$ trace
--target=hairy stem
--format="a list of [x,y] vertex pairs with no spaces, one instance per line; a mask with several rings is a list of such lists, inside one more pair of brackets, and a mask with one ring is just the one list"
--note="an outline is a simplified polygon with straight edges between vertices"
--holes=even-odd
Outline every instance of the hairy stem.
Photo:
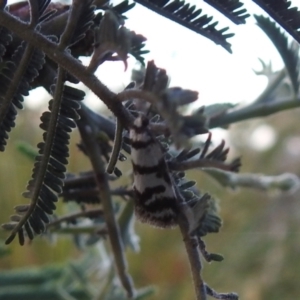
[[46,138],[41,160],[39,164],[39,168],[34,176],[34,185],[32,189],[30,189],[30,196],[31,200],[29,208],[20,221],[15,227],[12,231],[10,235],[4,243],[8,244],[13,240],[17,233],[24,225],[28,220],[33,213],[35,209],[38,202],[42,187],[43,187],[45,180],[46,173],[48,169],[49,161],[51,155],[53,142],[56,135],[56,127],[60,109],[61,105],[64,82],[63,80],[65,71],[58,67],[58,72],[55,91],[53,99],[53,106],[51,110],[51,115],[48,126],[47,131],[47,138]]
[[180,192],[177,187],[175,187],[176,195],[176,203],[178,207],[178,212],[177,220],[185,246],[190,266],[193,283],[195,292],[196,300],[206,300],[206,292],[204,284],[205,284],[201,276],[202,266],[198,244],[198,240],[190,235],[189,217],[192,217],[190,213],[191,213],[190,207],[186,203]]
[[290,109],[295,108],[300,106],[300,98],[285,98],[283,99],[279,99],[275,101],[264,103],[252,104],[243,108],[235,110],[226,114],[217,116],[217,117],[210,119],[209,128],[213,128],[225,126],[234,123],[242,121],[249,119],[268,116],[281,111]]
[[31,45],[26,45],[23,55],[20,61],[16,67],[13,78],[8,87],[4,98],[1,101],[0,120],[0,124],[2,124],[7,115],[9,108],[12,104],[13,99],[17,92],[19,87],[20,83],[22,80],[34,51],[34,47]]
[[6,12],[0,10],[0,26],[7,28],[24,40],[43,51],[49,58],[59,64],[63,68],[83,83],[101,99],[105,104],[120,120],[126,129],[131,123],[133,119],[131,115],[116,98],[116,94],[111,91],[102,83],[98,79],[94,74],[89,73],[83,65],[69,53],[66,51],[59,50],[57,44],[52,42],[40,33],[34,31],[25,23],[17,19]]
[[182,235],[189,261],[193,280],[195,293],[196,297],[196,300],[206,300],[206,292],[205,288],[204,283],[201,276],[202,264],[200,258],[200,254],[199,252],[197,240],[189,235],[187,226],[185,225],[186,221],[181,218],[179,218],[179,224],[180,230]]

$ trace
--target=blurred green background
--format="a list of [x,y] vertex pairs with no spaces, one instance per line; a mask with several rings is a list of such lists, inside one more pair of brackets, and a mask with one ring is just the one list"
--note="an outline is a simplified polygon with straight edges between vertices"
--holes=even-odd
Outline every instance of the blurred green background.
[[[271,191],[266,192],[248,189],[241,189],[234,191],[221,187],[217,182],[200,171],[188,172],[188,178],[197,180],[199,189],[210,193],[219,199],[220,213],[224,223],[220,233],[210,235],[204,238],[208,251],[222,254],[226,259],[222,262],[204,263],[203,275],[206,282],[220,292],[237,292],[242,300],[283,299],[298,299],[300,292],[300,259],[300,214],[299,191],[287,194]],[[286,172],[293,172],[299,176],[300,160],[299,108],[265,118],[239,123],[230,127],[228,131],[227,142],[231,147],[230,157],[242,156],[242,164],[241,172],[263,173],[267,175],[276,175]],[[148,299],[170,300],[193,299],[193,290],[187,259],[179,230],[161,230],[137,223],[136,230],[140,237],[140,253],[128,250],[129,270],[133,277],[137,287],[155,285],[158,291]],[[22,141],[35,146],[40,140],[41,132],[38,128],[40,111],[26,110],[21,112],[17,120],[17,126],[12,132],[6,152],[0,155],[0,183],[1,199],[0,222],[5,224],[13,212],[13,206],[27,202],[21,195],[31,175],[32,162],[17,150],[16,143]],[[22,247],[15,240],[11,245],[2,247],[1,251],[9,250],[10,254],[0,258],[0,273],[17,268],[28,268],[77,260],[83,256],[83,252],[76,248],[70,236],[59,236],[52,245],[46,238],[36,238],[33,242]],[[72,138],[71,153],[69,171],[78,172],[90,169],[89,162],[75,146],[79,139],[78,132],[74,132]],[[259,145],[264,139],[268,139],[270,134],[275,137],[272,143],[262,151],[258,151]],[[65,213],[69,210],[65,205],[59,204],[58,215]],[[0,239],[5,239],[6,235],[5,231],[0,231]]]

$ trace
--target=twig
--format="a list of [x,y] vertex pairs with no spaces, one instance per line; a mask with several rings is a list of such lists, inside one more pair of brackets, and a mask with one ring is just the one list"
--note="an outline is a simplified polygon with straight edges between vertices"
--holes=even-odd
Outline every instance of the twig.
[[219,261],[219,262],[223,260],[225,258],[222,255],[213,253],[209,253],[206,249],[206,246],[204,241],[199,237],[198,236],[198,240],[199,248],[204,259],[208,262],[215,261]]
[[107,235],[108,233],[107,227],[99,224],[94,224],[92,225],[73,226],[57,227],[59,228],[53,227],[52,227],[49,229],[51,233],[62,234],[76,235],[79,234],[96,234],[100,236],[103,235]]
[[278,189],[285,192],[290,192],[300,187],[300,181],[297,175],[290,173],[285,173],[280,175],[274,176],[264,176],[266,175],[247,173],[239,174],[231,172],[227,172],[222,170],[218,170],[213,168],[203,168],[202,170],[210,175],[215,179],[221,184],[232,188],[241,187],[246,187],[259,189],[261,190]]
[[236,293],[219,293],[214,290],[211,288],[206,284],[205,283],[205,287],[207,294],[215,298],[215,299],[230,300],[238,300],[239,297],[238,296]]
[[122,139],[123,127],[117,117],[116,122],[116,128],[115,132],[114,143],[110,158],[106,169],[107,173],[110,174],[113,172],[119,157],[120,152],[122,145]]
[[64,222],[70,222],[75,220],[78,218],[84,217],[91,218],[99,216],[103,214],[103,210],[101,209],[90,209],[92,210],[87,210],[74,213],[67,215],[66,215],[51,222],[47,225],[47,228],[54,227]]
[[62,35],[61,35],[58,47],[59,50],[64,50],[68,45],[70,41],[73,37],[74,31],[76,28],[82,13],[82,7],[83,9],[85,5],[87,5],[86,0],[85,2],[80,0],[73,0],[72,3],[67,22],[66,26]]
[[[133,117],[131,115],[122,105],[120,101],[116,101],[116,94],[111,91],[103,84],[99,81],[97,77],[87,71],[85,67],[67,52],[59,51],[56,44],[49,40],[41,34],[30,29],[28,25],[10,15],[4,11],[0,11],[0,25],[12,31],[24,40],[45,52],[48,57],[60,65],[79,80],[85,84],[88,88],[92,90],[121,121],[123,126],[127,128],[129,124],[133,121]],[[295,108],[300,106],[300,99],[291,98],[287,98],[267,103],[253,104],[241,109],[221,115],[211,119],[208,127],[213,128],[224,126],[247,119],[265,116],[284,110]],[[151,96],[147,94],[145,99],[145,93],[142,98],[152,103],[154,100]],[[129,91],[124,91],[124,101],[129,94],[126,93]]]
[[133,297],[135,293],[132,280],[127,271],[127,263],[124,254],[124,249],[120,232],[115,216],[111,198],[110,189],[108,183],[107,176],[102,158],[101,157],[101,150],[95,138],[95,134],[92,129],[85,120],[80,120],[78,123],[78,127],[83,141],[87,150],[95,173],[95,177],[99,191],[100,198],[102,199],[103,210],[110,241],[114,255],[116,267],[121,281],[124,288],[127,292],[129,298]]
[[207,262],[211,262],[212,261],[211,258],[211,254],[206,250],[206,246],[204,241],[200,238],[198,238],[198,240],[199,248],[203,257]]
[[181,196],[180,192],[175,186],[176,192],[176,196],[177,194],[176,200],[178,208],[178,212],[177,221],[182,235],[186,250],[190,266],[193,282],[195,292],[196,300],[206,300],[206,292],[205,288],[204,283],[201,276],[202,266],[198,244],[197,238],[192,236],[191,236],[189,228],[189,216],[191,216],[191,208],[185,203],[185,199]]
[[209,122],[209,128],[213,128],[225,126],[234,123],[242,121],[249,119],[268,116],[275,113],[286,110],[298,107],[300,106],[300,97],[296,98],[286,98],[275,100],[271,102],[261,103],[255,103],[240,109],[235,110],[226,114],[216,116],[215,118],[211,118]]
[[101,99],[105,104],[120,120],[126,129],[132,122],[133,118],[131,115],[116,98],[116,94],[111,91],[101,82],[98,79],[94,74],[89,73],[83,65],[69,53],[66,51],[59,50],[57,44],[52,42],[40,33],[29,28],[27,24],[17,19],[5,11],[1,10],[0,13],[0,26],[7,28],[24,40],[43,51],[49,58],[59,64],[63,68],[83,83]]
[[184,217],[179,217],[178,223],[183,239],[188,257],[192,275],[194,287],[196,298],[196,300],[206,300],[206,292],[205,288],[204,283],[201,276],[202,264],[201,265],[200,255],[196,238],[192,238],[188,232],[188,229],[186,224],[186,220],[184,220]]

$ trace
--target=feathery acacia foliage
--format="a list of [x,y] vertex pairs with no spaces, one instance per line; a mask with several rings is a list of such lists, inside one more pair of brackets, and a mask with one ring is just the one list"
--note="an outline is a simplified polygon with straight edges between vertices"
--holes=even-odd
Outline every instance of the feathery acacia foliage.
[[261,16],[255,16],[258,25],[267,35],[275,45],[283,60],[290,78],[295,95],[297,95],[299,91],[300,79],[300,66],[299,49],[299,45],[295,43],[288,44],[288,39],[276,24],[268,18]]
[[[40,234],[45,231],[46,226],[49,222],[48,214],[52,215],[56,207],[55,203],[58,199],[57,195],[62,192],[63,181],[69,154],[68,147],[70,136],[69,134],[76,125],[74,121],[78,116],[76,112],[80,107],[77,101],[83,100],[85,93],[81,91],[65,85],[62,95],[62,101],[60,110],[55,127],[55,132],[52,138],[50,150],[47,141],[49,144],[48,135],[50,137],[49,128],[53,127],[53,118],[51,118],[51,109],[54,103],[52,99],[49,106],[50,112],[44,112],[41,117],[41,122],[40,127],[46,132],[42,135],[44,141],[38,144],[39,154],[36,158],[36,162],[33,171],[32,179],[28,182],[27,191],[23,195],[27,198],[31,198],[31,204],[19,206],[15,208],[17,215],[12,215],[10,223],[4,224],[4,228],[9,228],[13,231],[5,243],[10,243],[18,233],[20,245],[24,245],[24,228],[28,238],[33,239],[34,234]],[[47,159],[45,163],[44,157]]]
[[247,19],[250,15],[244,7],[243,9],[243,3],[237,0],[205,0],[208,4],[212,6],[237,25],[246,23],[246,17]]
[[[180,113],[179,109],[197,100],[197,92],[178,87],[169,87],[169,78],[165,69],[158,68],[152,60],[145,64],[145,37],[126,28],[126,12],[135,6],[126,0],[114,6],[106,1],[90,1],[73,0],[72,5],[63,5],[56,2],[31,0],[27,2],[12,5],[9,10],[3,4],[0,13],[0,56],[1,60],[0,77],[0,150],[4,151],[9,132],[14,127],[18,109],[22,109],[23,97],[34,87],[42,86],[54,97],[49,103],[49,111],[42,113],[40,127],[43,131],[43,141],[37,144],[38,153],[35,159],[32,177],[23,196],[31,200],[29,204],[16,206],[9,222],[2,225],[4,229],[11,231],[6,243],[10,243],[18,235],[20,245],[24,244],[27,238],[31,240],[38,234],[48,233],[62,223],[78,224],[73,229],[78,230],[81,218],[89,219],[91,225],[90,244],[99,242],[101,235],[108,235],[121,284],[131,298],[138,299],[133,283],[128,273],[123,245],[135,245],[132,235],[132,220],[136,195],[130,186],[111,187],[111,182],[117,180],[122,174],[115,164],[126,160],[125,151],[129,156],[134,145],[130,137],[130,131],[133,127],[141,136],[149,138],[162,154],[161,160],[166,167],[164,180],[171,184],[176,197],[176,221],[182,234],[191,267],[197,300],[203,300],[209,295],[218,299],[238,299],[235,293],[219,294],[202,281],[200,253],[208,261],[222,261],[222,256],[208,252],[202,238],[209,233],[218,232],[222,223],[214,197],[197,188],[196,181],[186,179],[186,170],[201,169],[220,181],[226,181],[227,186],[235,186],[241,162],[239,158],[226,162],[229,150],[223,141],[214,148],[209,129],[223,126],[248,118],[271,113],[299,105],[294,98],[289,102],[274,101],[273,106],[261,107],[264,101],[258,101],[245,108],[239,108],[227,103],[213,105],[201,108],[188,115]],[[229,28],[217,29],[217,24],[200,9],[183,0],[136,0],[141,4],[161,15],[206,37],[231,52],[231,44],[226,40],[234,35],[226,33]],[[93,73],[106,61],[123,61],[126,68],[129,54],[146,67],[140,84],[130,83],[124,91],[116,94],[103,85]],[[296,97],[299,91],[299,48],[288,44],[285,34],[268,18],[256,16],[258,24],[275,44],[285,63]],[[255,1],[299,42],[299,12],[291,7],[288,2]],[[67,173],[70,134],[77,126],[83,140],[77,145],[91,162],[93,170],[76,176]],[[237,25],[244,24],[250,15],[239,0],[205,1]],[[79,89],[71,86],[66,81],[76,83],[81,82],[94,92],[112,112],[116,119],[108,119],[79,103],[86,94]],[[57,219],[53,215],[60,195],[65,202],[75,201],[84,209],[86,204],[98,204],[101,208],[85,210]],[[190,137],[210,133],[201,147],[191,147]],[[142,115],[149,121],[145,133],[133,122]],[[78,60],[78,56],[91,56],[90,64],[86,67]],[[121,198],[122,209],[117,209],[110,199]],[[265,90],[264,98],[276,88]],[[189,225],[190,218],[195,221],[191,231]],[[161,172],[155,177],[162,179]]]
[[291,1],[281,0],[277,1],[267,0],[252,0],[256,3],[263,9],[280,25],[300,44],[300,35],[299,31],[300,27],[300,12],[297,7],[291,7]]
[[30,84],[38,74],[38,70],[40,70],[44,63],[44,54],[40,51],[35,49],[31,46],[26,47],[23,42],[16,50],[12,56],[11,61],[6,61],[1,76],[1,82],[3,82],[0,93],[1,93],[0,129],[1,140],[0,141],[0,150],[5,151],[6,139],[8,138],[8,134],[15,125],[15,120],[17,113],[16,108],[22,109],[23,96],[29,96]]
[[203,9],[196,9],[195,5],[191,5],[183,1],[173,1],[165,0],[167,1],[145,0],[137,0],[136,2],[173,21],[185,27],[210,39],[223,47],[228,51],[231,52],[231,44],[226,40],[234,35],[230,33],[225,33],[229,28],[215,29],[219,22],[212,22],[213,17],[205,15],[201,15]]

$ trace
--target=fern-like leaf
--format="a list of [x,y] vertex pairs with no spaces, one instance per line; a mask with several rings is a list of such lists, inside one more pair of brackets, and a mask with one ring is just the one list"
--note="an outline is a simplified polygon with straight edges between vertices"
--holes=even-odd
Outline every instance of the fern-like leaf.
[[30,25],[33,27],[37,25],[37,23],[42,21],[46,18],[43,15],[45,11],[49,4],[50,4],[51,0],[31,0],[29,1],[30,5],[30,12],[31,20]]
[[246,9],[241,7],[244,5],[244,4],[238,0],[203,0],[206,2],[222,13],[225,16],[237,25],[246,23],[246,19],[251,15],[249,14],[248,14]]
[[[215,199],[209,197],[208,202],[208,208],[202,219],[200,224],[195,233],[197,236],[201,237],[206,235],[210,233],[215,233],[219,232],[220,228],[222,225],[222,221],[220,217],[218,215],[218,209],[217,204]],[[201,200],[202,199],[198,200],[201,201]]]
[[84,38],[87,31],[92,25],[93,24],[93,20],[95,16],[94,12],[95,8],[96,7],[92,5],[93,1],[94,0],[86,0],[83,7],[80,11],[80,15],[78,18],[79,22],[76,23],[76,26],[71,39],[69,46],[71,46],[75,44],[79,41]]
[[142,35],[134,33],[136,32],[130,31],[131,35],[131,45],[129,53],[138,61],[143,65],[145,65],[145,58],[142,56],[150,52],[151,51],[147,50],[144,49],[146,40],[146,38]]
[[[0,114],[0,151],[4,151],[8,134],[15,125],[15,121],[17,114],[16,108],[22,109],[23,96],[28,96],[30,88],[30,83],[37,77],[45,62],[44,55],[42,52],[36,49],[31,45],[22,42],[20,46],[15,50],[11,58],[11,62],[7,62],[0,75],[1,86],[0,91],[0,99],[1,103]],[[49,0],[40,0],[42,1],[30,0],[31,10],[31,21],[30,26],[35,29],[39,18],[44,12],[50,2]],[[5,41],[8,45],[8,39],[6,30],[4,30],[3,35],[1,33],[1,40]]]
[[114,6],[113,5],[109,6],[114,12],[121,16],[122,16],[122,18],[126,19],[126,18],[123,14],[130,10],[131,9],[135,6],[135,3],[130,3],[130,5],[128,0],[126,0]]
[[283,0],[252,0],[269,14],[276,22],[280,25],[300,44],[300,12],[297,7],[291,7],[291,1]]
[[24,41],[17,49],[12,57],[12,61],[6,63],[0,75],[0,80],[1,84],[0,91],[0,99],[1,103],[0,114],[0,151],[4,151],[8,134],[15,125],[15,121],[17,113],[16,108],[22,109],[23,96],[28,96],[30,88],[30,84],[37,76],[45,61],[44,59],[44,55],[41,51],[37,50],[30,46],[26,47]]
[[[182,171],[190,169],[209,167],[223,170],[231,172],[238,172],[241,165],[240,157],[235,159],[229,163],[225,162],[230,148],[225,148],[225,142],[223,141],[209,153],[209,149],[211,142],[211,133],[209,133],[208,137],[201,151],[197,148],[190,150],[191,149],[184,150],[175,157],[170,157],[168,163],[170,170],[175,171]],[[194,158],[199,152],[198,158]]]
[[290,78],[295,95],[297,95],[299,90],[300,82],[299,78],[300,64],[299,50],[299,46],[295,46],[293,43],[289,44],[287,36],[282,32],[275,22],[271,21],[269,18],[262,16],[255,15],[255,18],[259,27],[264,31],[271,40],[277,49],[281,56],[283,60]]
[[[94,173],[91,171],[87,171],[89,172],[84,172],[77,175],[72,174],[68,173],[64,181],[63,191],[60,196],[62,197],[64,202],[68,202],[73,201],[79,204],[96,204],[100,203],[101,199],[99,197],[99,193],[95,179]],[[120,187],[114,190],[111,190],[111,194],[117,196],[123,196],[128,195],[132,196],[132,190],[129,190],[125,187]],[[113,181],[117,179],[117,177],[113,175],[108,175],[108,180]]]
[[191,5],[183,0],[140,0],[136,0],[136,2],[173,21],[201,35],[206,37],[225,48],[229,52],[231,53],[231,44],[226,40],[234,35],[230,33],[224,34],[228,29],[228,27],[219,30],[215,28],[219,22],[211,22],[213,18],[206,15],[200,16],[202,12],[202,9],[196,9],[196,7]]
[[78,203],[82,203],[95,204],[100,202],[99,195],[96,184],[94,174],[91,172],[87,172],[79,175],[80,176],[75,176],[72,174],[68,174],[64,181],[63,191],[61,195],[64,202],[74,201]]
[[[25,232],[29,238],[33,240],[34,234],[40,234],[44,231],[49,220],[48,215],[53,213],[56,207],[55,203],[58,199],[58,195],[62,192],[63,181],[69,154],[68,145],[72,128],[77,127],[73,119],[78,117],[76,110],[80,108],[78,101],[83,100],[85,93],[69,86],[65,86],[61,97],[61,104],[59,114],[52,112],[53,100],[50,101],[49,106],[50,111],[44,112],[41,117],[41,123],[40,127],[45,131],[43,138],[44,142],[38,143],[39,152],[33,170],[32,178],[29,182],[24,196],[31,199],[31,204],[22,206],[23,212],[16,206],[17,216],[21,219],[17,222],[4,224],[3,228],[13,227],[11,234],[6,241],[8,245],[15,237],[18,233],[20,245],[24,244]],[[14,220],[18,219],[14,216]]]
[[[221,143],[210,152],[208,154],[209,147],[211,143],[211,133],[209,133],[208,137],[200,154],[199,159],[204,159],[210,161],[220,162],[224,162],[226,161],[229,150],[229,148],[224,148],[225,146],[225,141],[223,140],[222,139]],[[240,158],[236,158],[238,159],[234,159],[231,163],[225,165],[224,168],[225,168],[229,171],[234,172],[239,172],[239,171],[241,164]]]

